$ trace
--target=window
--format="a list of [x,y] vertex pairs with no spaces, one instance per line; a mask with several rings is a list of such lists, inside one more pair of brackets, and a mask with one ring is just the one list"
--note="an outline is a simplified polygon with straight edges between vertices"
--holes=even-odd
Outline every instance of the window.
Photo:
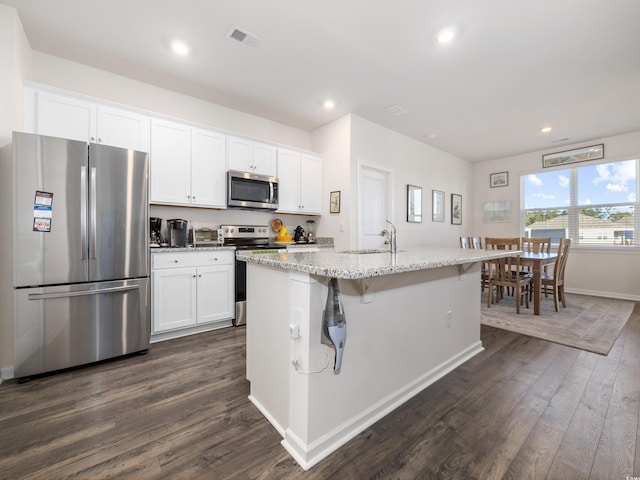
[[638,180],[639,159],[553,170],[521,176],[521,228],[523,236],[532,237],[549,236],[556,244],[561,237],[573,238],[576,244],[591,246],[639,247],[640,242],[640,223],[636,213],[640,206],[637,194],[639,189]]

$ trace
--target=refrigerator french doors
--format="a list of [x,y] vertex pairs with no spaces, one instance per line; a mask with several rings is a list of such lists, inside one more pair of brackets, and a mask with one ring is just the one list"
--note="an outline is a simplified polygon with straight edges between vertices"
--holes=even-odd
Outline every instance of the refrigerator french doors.
[[146,153],[102,145],[14,132],[13,143],[14,237],[13,241],[14,269],[14,376],[19,377],[80,365],[148,348],[150,331],[149,303],[148,208],[148,157]]

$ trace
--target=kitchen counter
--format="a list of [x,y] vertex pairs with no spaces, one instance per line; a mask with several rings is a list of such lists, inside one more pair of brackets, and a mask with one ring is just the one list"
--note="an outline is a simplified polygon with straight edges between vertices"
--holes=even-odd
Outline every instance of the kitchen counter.
[[150,248],[150,253],[164,253],[171,252],[169,253],[184,252],[199,252],[204,251],[227,250],[235,250],[235,246],[208,246],[206,247],[168,247]]
[[[483,350],[480,338],[480,267],[482,261],[516,253],[452,248],[425,248],[391,253],[340,253],[332,252],[251,254],[237,251],[237,258],[247,262],[247,378],[250,383],[250,399],[283,437],[282,445],[303,468],[308,469],[359,433],[446,374]],[[347,327],[341,371],[334,371],[334,350],[323,338],[323,317],[330,278],[337,278]]]
[[330,278],[347,279],[360,279],[393,274],[481,262],[494,258],[513,255],[518,252],[513,252],[451,248],[424,248],[405,251],[401,250],[394,255],[389,252],[380,252],[375,250],[363,251],[367,253],[325,251],[302,253],[291,252],[253,255],[250,251],[237,253],[237,259],[251,263],[255,263],[283,270],[312,274]]

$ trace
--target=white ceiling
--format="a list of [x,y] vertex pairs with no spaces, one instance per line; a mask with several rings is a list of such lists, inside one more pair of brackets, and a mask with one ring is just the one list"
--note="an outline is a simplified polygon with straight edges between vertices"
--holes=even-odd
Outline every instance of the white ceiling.
[[[0,0],[17,9],[32,48],[310,131],[350,112],[470,161],[479,161],[565,145],[640,129],[640,0],[134,0]],[[258,48],[248,48],[224,36],[234,24],[264,41]],[[166,45],[176,36],[193,46],[189,58],[175,58]],[[433,40],[440,28],[453,25],[460,31],[454,43],[442,47]],[[382,110],[395,104],[409,112],[401,117],[392,117]],[[338,103],[333,111],[326,111],[321,104],[329,96]],[[553,132],[543,135],[538,130],[545,125],[553,125]]]

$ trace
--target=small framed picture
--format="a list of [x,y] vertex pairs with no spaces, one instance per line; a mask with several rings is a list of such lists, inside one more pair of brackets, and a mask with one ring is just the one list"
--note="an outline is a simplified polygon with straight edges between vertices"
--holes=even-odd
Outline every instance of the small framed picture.
[[331,192],[330,193],[330,213],[340,213],[340,200],[341,192],[339,191],[333,191]]
[[508,186],[508,172],[504,171],[506,172],[502,172],[494,173],[490,174],[490,188],[500,187],[504,187]]
[[462,225],[462,195],[456,194],[451,194],[451,224],[456,225]]
[[445,192],[436,190],[432,190],[432,222],[444,222],[445,218]]

